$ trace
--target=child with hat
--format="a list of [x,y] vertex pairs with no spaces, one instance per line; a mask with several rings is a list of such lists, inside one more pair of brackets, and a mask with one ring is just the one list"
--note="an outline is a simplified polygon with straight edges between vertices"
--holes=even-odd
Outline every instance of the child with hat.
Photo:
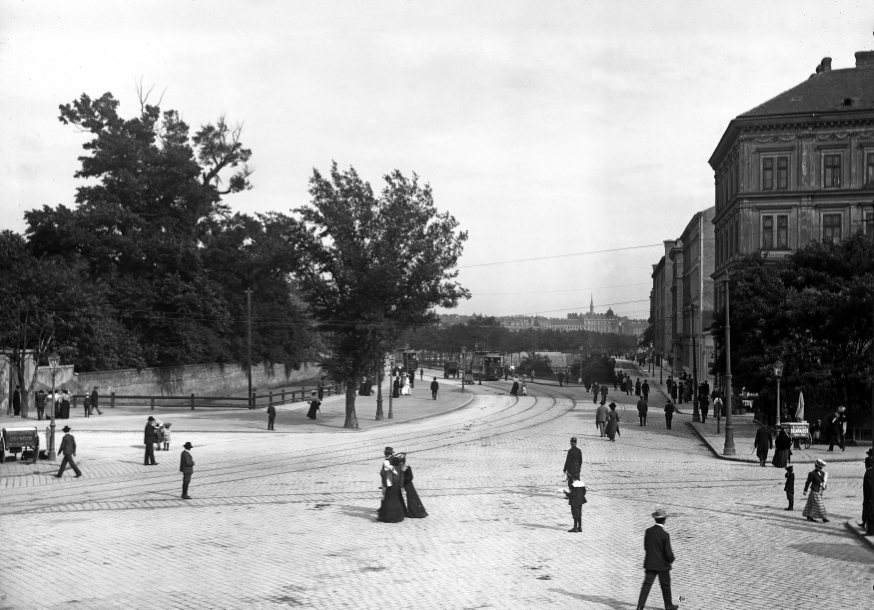
[[785,477],[786,481],[784,487],[789,505],[785,510],[792,511],[794,508],[794,493],[795,477],[792,464],[785,467],[786,471]]
[[581,509],[583,504],[588,502],[585,497],[586,489],[584,482],[581,481],[579,474],[574,474],[574,479],[570,485],[569,490],[564,492],[570,506],[574,523],[573,527],[567,532],[581,532]]
[[163,442],[163,450],[169,451],[169,447],[171,439],[171,423],[164,423],[164,429],[162,438]]

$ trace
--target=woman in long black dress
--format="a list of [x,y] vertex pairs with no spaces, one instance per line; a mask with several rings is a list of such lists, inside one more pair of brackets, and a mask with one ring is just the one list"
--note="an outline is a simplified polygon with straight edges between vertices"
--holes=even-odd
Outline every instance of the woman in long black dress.
[[413,484],[413,473],[411,468],[406,463],[403,457],[403,487],[406,494],[406,516],[412,518],[423,518],[428,516],[428,515]]
[[321,402],[318,400],[316,391],[312,391],[311,396],[310,407],[308,411],[307,416],[309,419],[314,420],[317,418],[317,412],[320,411],[320,406]]
[[400,394],[400,382],[398,377],[397,376],[394,380],[392,393],[392,397],[395,398],[399,398]]
[[400,522],[404,520],[406,512],[401,492],[402,486],[402,477],[398,470],[398,465],[400,461],[395,455],[390,458],[391,471],[386,474],[387,478],[391,480],[391,485],[387,485],[381,505],[378,511],[377,520],[381,522],[392,523]]

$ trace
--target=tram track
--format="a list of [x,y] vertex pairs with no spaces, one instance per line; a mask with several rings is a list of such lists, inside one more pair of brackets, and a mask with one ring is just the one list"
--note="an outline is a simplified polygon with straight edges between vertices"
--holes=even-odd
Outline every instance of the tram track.
[[[574,409],[577,403],[576,399],[563,393],[537,390],[530,395],[531,403],[520,410],[513,411],[524,399],[516,396],[509,405],[489,414],[420,431],[397,434],[396,428],[375,430],[372,438],[329,445],[322,453],[326,456],[314,458],[312,450],[285,452],[275,458],[265,459],[238,458],[222,464],[198,469],[198,488],[227,484],[329,468],[349,466],[374,461],[383,443],[396,445],[408,453],[421,453],[476,442],[525,430],[551,421]],[[0,506],[0,514],[18,512],[25,507],[36,508],[43,501],[51,502],[52,506],[100,502],[116,502],[129,497],[131,484],[136,484],[138,496],[153,494],[165,494],[170,473],[162,472],[128,474],[121,478],[85,480],[76,484],[76,488],[55,491],[53,487],[39,486],[12,490]],[[570,400],[570,408],[562,409],[562,399]],[[482,384],[497,389],[506,389],[496,385]],[[37,489],[41,497],[33,498]],[[20,496],[10,501],[9,495]],[[228,470],[236,473],[228,477]]]

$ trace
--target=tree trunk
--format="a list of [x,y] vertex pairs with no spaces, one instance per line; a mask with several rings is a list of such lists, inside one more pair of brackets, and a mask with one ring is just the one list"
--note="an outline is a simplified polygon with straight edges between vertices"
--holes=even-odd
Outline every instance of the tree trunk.
[[346,417],[344,425],[344,428],[355,429],[359,429],[358,421],[355,409],[355,400],[357,385],[355,379],[347,380],[346,395]]

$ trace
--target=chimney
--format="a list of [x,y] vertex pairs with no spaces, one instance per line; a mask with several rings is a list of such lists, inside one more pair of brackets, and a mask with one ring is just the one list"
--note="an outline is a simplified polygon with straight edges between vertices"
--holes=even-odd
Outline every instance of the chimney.
[[826,72],[831,70],[831,66],[832,58],[828,57],[824,57],[821,61],[820,65],[822,69],[821,72]]
[[856,63],[856,68],[870,68],[874,67],[874,51],[861,51],[855,53]]

